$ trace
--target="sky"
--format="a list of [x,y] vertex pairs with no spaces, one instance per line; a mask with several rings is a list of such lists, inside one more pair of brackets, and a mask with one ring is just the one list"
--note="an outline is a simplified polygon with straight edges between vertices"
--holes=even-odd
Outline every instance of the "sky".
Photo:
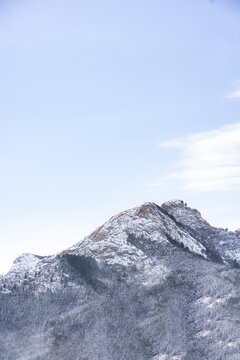
[[149,201],[159,204],[171,199],[183,199],[189,206],[199,209],[204,217],[213,225],[234,230],[240,227],[240,40],[240,2],[232,0],[181,0],[124,0],[120,1],[44,0],[0,0],[0,253],[0,273],[6,273],[16,257],[25,252],[43,255],[53,254],[76,243],[116,213]]

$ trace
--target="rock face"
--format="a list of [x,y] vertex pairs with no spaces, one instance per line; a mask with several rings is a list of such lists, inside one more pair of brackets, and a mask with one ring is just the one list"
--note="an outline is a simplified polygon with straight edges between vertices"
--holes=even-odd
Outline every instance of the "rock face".
[[211,227],[198,211],[190,208],[182,201],[177,200],[164,203],[161,207],[151,202],[123,212],[113,217],[82,241],[54,256],[45,257],[29,254],[24,254],[16,259],[8,274],[0,279],[0,359],[8,360],[156,360],[239,360],[240,346],[240,231],[230,232],[225,229]]

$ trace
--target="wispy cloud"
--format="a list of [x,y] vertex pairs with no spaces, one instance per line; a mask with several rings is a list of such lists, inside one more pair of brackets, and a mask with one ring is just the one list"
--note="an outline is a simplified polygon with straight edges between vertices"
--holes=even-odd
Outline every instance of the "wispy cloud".
[[181,160],[175,165],[172,172],[160,178],[153,186],[159,186],[166,182],[173,181],[177,185],[179,185],[186,189],[201,191],[210,191],[233,190],[236,186],[240,186],[240,123],[229,125],[212,131],[194,134],[186,137],[165,142],[158,145],[163,148],[174,148],[181,152],[182,156]]
[[238,81],[237,81],[234,86],[235,88],[235,89],[223,97],[226,99],[240,100],[240,82]]

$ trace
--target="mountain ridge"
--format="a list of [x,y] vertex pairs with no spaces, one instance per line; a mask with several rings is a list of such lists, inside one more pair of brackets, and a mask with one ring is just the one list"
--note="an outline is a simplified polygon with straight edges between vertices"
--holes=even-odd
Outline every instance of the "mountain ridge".
[[[230,232],[224,229],[213,227],[203,218],[198,210],[190,208],[183,200],[171,200],[164,203],[160,206],[152,202],[147,202],[137,207],[123,211],[118,214],[113,216],[107,221],[82,240],[70,247],[52,256],[41,256],[28,253],[23,254],[16,258],[10,271],[0,279],[0,291],[7,292],[11,291],[11,286],[15,288],[25,284],[29,273],[31,278],[31,286],[34,282],[33,272],[38,273],[49,265],[53,266],[52,274],[55,270],[56,261],[59,257],[67,255],[86,256],[111,264],[119,264],[126,266],[139,264],[147,262],[148,258],[138,245],[127,239],[133,235],[138,238],[151,238],[152,243],[170,243],[182,247],[195,254],[201,256],[206,259],[217,261],[234,266],[239,266],[240,262],[240,255],[239,232]],[[54,273],[51,277],[51,283],[55,281]],[[10,289],[6,286],[10,282]],[[55,289],[52,283],[51,288]],[[228,248],[225,248],[227,243]]]
[[17,258],[7,275],[0,278],[0,360],[184,360],[239,360],[240,338],[240,303],[239,234],[210,226],[198,211],[187,206],[183,201],[175,200],[163,204],[159,206],[154,203],[147,203],[116,215],[75,245],[54,255],[43,257],[31,254],[24,254]]

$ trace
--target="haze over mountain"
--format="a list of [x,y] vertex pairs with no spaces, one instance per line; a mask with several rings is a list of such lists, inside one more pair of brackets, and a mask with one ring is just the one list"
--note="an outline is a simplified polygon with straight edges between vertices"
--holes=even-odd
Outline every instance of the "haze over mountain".
[[82,360],[149,360],[239,360],[240,335],[240,231],[231,232],[226,229],[213,227],[202,217],[198,210],[190,208],[181,200],[167,201],[160,206],[153,203],[147,203],[114,216],[102,226],[73,246],[53,256],[41,256],[30,254],[23,254],[17,258],[9,272],[0,278],[0,351],[2,360],[51,360],[55,359]]

